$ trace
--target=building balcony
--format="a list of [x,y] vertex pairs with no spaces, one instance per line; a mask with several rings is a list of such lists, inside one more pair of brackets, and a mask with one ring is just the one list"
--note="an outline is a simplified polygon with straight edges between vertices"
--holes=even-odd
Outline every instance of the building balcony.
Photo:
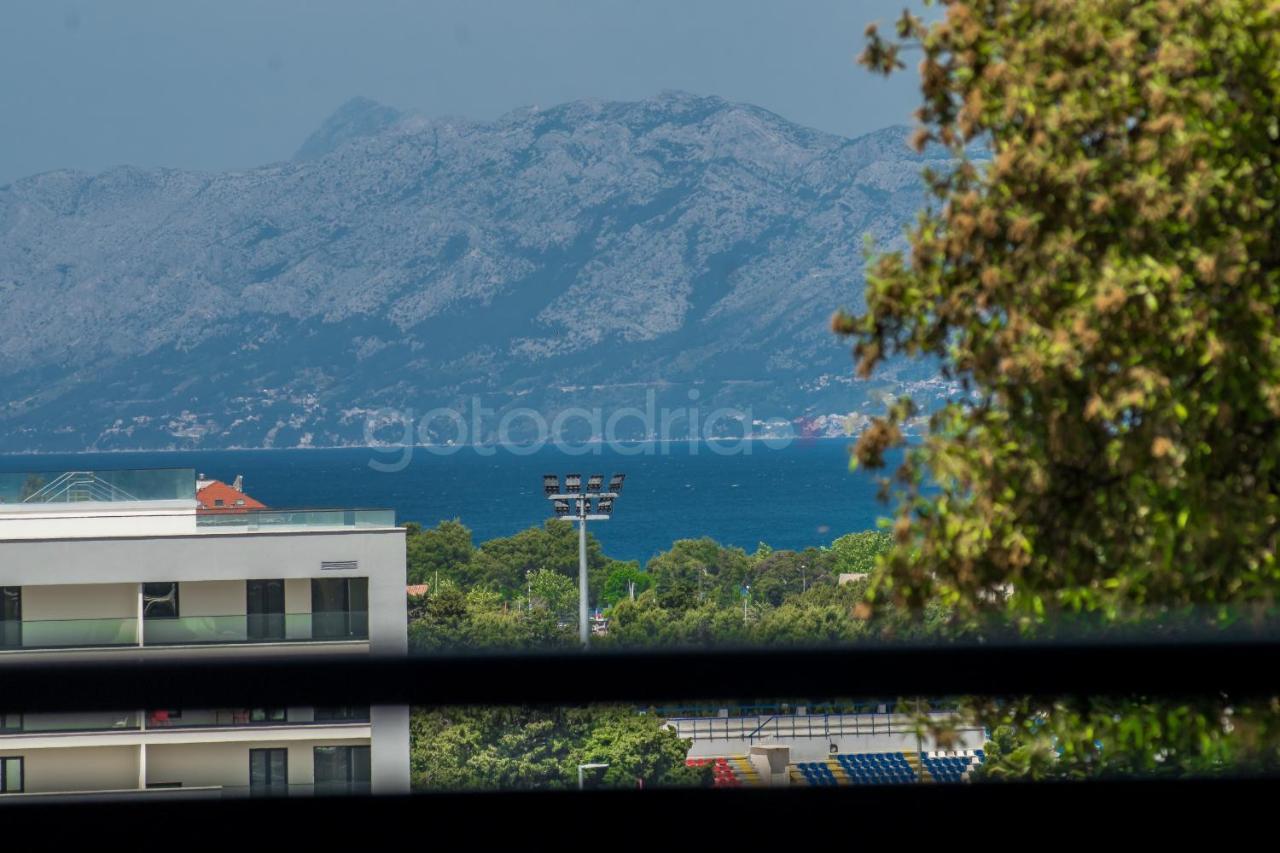
[[232,508],[197,512],[196,527],[200,532],[259,532],[304,530],[392,528],[396,526],[395,511],[388,509],[290,509],[240,510]]
[[322,708],[296,707],[292,708],[235,708],[182,710],[77,712],[71,713],[46,712],[27,714],[0,714],[0,737],[60,735],[123,732],[158,732],[248,728],[362,726],[370,725],[369,707]]
[[140,633],[137,618],[108,618],[0,621],[0,651],[71,648],[267,643],[292,643],[361,641],[369,639],[369,619],[366,610],[304,613],[207,615],[143,619]]

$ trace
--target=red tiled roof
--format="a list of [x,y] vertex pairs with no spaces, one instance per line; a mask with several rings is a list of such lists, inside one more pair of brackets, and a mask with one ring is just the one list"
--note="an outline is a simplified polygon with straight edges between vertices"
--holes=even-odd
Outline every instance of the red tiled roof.
[[429,588],[427,584],[418,584],[416,585],[407,585],[406,588],[407,595],[412,596],[419,596],[426,595]]
[[197,492],[196,498],[202,511],[232,512],[266,508],[264,504],[220,481],[215,480]]

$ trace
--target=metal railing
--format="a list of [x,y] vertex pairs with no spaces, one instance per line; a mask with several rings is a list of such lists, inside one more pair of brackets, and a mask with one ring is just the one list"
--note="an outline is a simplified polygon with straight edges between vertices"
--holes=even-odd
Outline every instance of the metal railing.
[[43,504],[140,502],[147,501],[195,500],[195,473],[193,469],[136,469],[132,470],[25,472],[0,473],[0,505],[38,506]]
[[307,529],[322,528],[379,528],[396,527],[395,511],[390,509],[290,509],[244,510],[236,508],[214,509],[197,512],[197,528],[245,529],[252,531],[303,528]]
[[1269,640],[1164,644],[1100,643],[1086,645],[1032,642],[1002,646],[963,644],[925,646],[893,645],[778,650],[396,657],[287,654],[240,659],[176,660],[159,657],[120,663],[74,660],[38,666],[3,666],[3,684],[9,711],[98,710],[104,707],[259,707],[371,705],[572,705],[611,702],[660,706],[673,700],[716,701],[746,692],[784,697],[813,696],[819,692],[840,696],[1167,696],[1222,695],[1245,697],[1275,695],[1280,642]]
[[6,714],[4,718],[7,725],[0,727],[0,737],[23,735],[51,735],[90,732],[126,732],[237,728],[351,726],[369,725],[370,719],[369,708],[346,708],[340,713],[330,709],[293,708],[289,709],[238,708],[188,709],[179,712],[167,711],[121,711],[43,712],[16,715]]
[[827,738],[849,736],[864,736],[912,734],[916,731],[914,718],[905,714],[868,713],[864,714],[814,714],[772,715],[765,717],[716,717],[670,718],[666,721],[682,739],[691,739],[695,741],[718,740],[744,740],[750,743],[763,740],[793,738]]
[[0,621],[0,651],[40,649],[256,643],[324,642],[368,639],[369,620],[367,611],[333,611],[283,614],[233,614],[144,619],[140,635],[137,617],[114,617],[83,619]]

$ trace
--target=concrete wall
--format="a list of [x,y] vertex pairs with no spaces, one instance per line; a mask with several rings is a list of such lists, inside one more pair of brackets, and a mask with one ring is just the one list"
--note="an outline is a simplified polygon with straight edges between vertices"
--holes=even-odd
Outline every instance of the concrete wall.
[[196,533],[196,502],[192,500],[166,501],[54,504],[5,504],[0,515],[0,539],[89,538],[108,536],[151,536]]
[[285,580],[285,613],[311,613],[311,589],[310,580],[305,578],[291,578]]
[[216,616],[241,615],[247,612],[246,583],[242,580],[228,580],[226,581],[184,581],[179,584],[179,615],[184,617],[191,616]]
[[72,791],[113,790],[137,788],[139,748],[130,746],[114,747],[91,747],[71,749],[16,749],[13,744],[0,745],[0,757],[24,756],[25,793]]
[[138,611],[138,583],[100,583],[90,585],[74,586],[24,585],[22,591],[22,611],[23,621],[109,618],[136,618]]
[[372,793],[377,794],[409,794],[410,765],[409,710],[408,706],[373,706],[369,711],[373,734],[371,754]]

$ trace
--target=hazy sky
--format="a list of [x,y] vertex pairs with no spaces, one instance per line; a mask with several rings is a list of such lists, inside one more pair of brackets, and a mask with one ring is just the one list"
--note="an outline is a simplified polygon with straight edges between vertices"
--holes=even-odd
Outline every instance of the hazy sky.
[[95,171],[121,163],[214,170],[252,166],[289,157],[311,131],[342,102],[358,94],[423,114],[493,118],[521,105],[548,106],[575,98],[638,99],[672,88],[754,103],[816,128],[850,135],[909,121],[918,100],[913,71],[885,81],[854,65],[867,21],[894,19],[908,0],[0,0],[0,184],[41,171],[67,167]]

